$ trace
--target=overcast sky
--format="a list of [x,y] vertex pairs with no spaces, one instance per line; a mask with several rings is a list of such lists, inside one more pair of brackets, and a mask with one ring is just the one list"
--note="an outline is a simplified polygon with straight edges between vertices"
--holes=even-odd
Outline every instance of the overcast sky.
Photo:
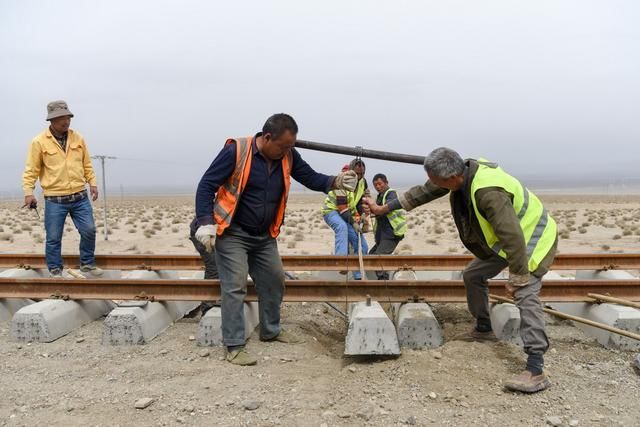
[[[512,174],[531,180],[548,176],[588,178],[603,182],[621,178],[637,178],[640,143],[640,3],[636,1],[539,0],[521,1],[285,1],[18,1],[0,0],[0,122],[1,126],[0,189],[18,191],[28,142],[45,128],[46,102],[65,98],[75,116],[71,125],[84,136],[91,153],[121,157],[109,162],[107,180],[109,187],[195,188],[200,177],[228,137],[254,134],[272,112],[288,112],[297,119],[303,139],[424,155],[437,146],[450,146],[466,157],[483,156],[500,163]],[[368,161],[368,176],[385,171],[396,185],[424,181],[422,166]],[[320,171],[334,174],[348,158],[300,150],[304,158]]]

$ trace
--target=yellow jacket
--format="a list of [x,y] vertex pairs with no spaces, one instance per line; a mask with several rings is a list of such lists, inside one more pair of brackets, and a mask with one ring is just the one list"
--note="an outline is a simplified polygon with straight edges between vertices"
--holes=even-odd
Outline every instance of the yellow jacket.
[[30,145],[27,156],[25,168],[22,179],[23,190],[25,195],[32,195],[38,178],[45,196],[58,196],[71,194],[83,191],[87,182],[91,186],[97,185],[95,172],[92,165],[90,156],[82,136],[69,128],[65,153],[47,126],[47,129],[34,138]]

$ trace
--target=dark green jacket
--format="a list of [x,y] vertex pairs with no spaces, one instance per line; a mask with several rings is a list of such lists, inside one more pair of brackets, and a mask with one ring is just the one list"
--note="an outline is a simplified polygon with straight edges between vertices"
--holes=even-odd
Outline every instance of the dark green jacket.
[[[458,230],[461,241],[470,252],[480,259],[487,259],[497,256],[487,244],[474,211],[470,196],[471,192],[471,184],[478,169],[478,164],[476,160],[470,159],[466,161],[465,180],[461,189],[453,192],[439,187],[428,181],[423,185],[413,187],[399,197],[398,201],[389,202],[389,207],[393,209],[402,208],[409,211],[417,207],[442,197],[449,193],[452,214]],[[512,203],[512,195],[501,188],[492,187],[478,190],[475,195],[478,209],[492,226],[506,254],[510,272],[514,274],[528,274],[528,260],[524,235]],[[533,274],[539,278],[547,272],[553,261],[557,246],[557,238],[556,243]]]

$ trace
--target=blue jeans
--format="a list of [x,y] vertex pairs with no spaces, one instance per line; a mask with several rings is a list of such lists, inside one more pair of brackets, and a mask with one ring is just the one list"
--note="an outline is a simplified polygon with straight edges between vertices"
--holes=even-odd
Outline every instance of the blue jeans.
[[66,217],[70,215],[76,228],[80,234],[80,242],[79,246],[80,254],[80,265],[87,265],[95,264],[95,250],[96,230],[91,203],[87,196],[83,199],[72,203],[56,203],[45,199],[45,223],[46,239],[45,250],[47,266],[49,270],[63,268],[63,262],[61,252],[63,231]]
[[275,337],[280,333],[280,309],[285,287],[285,275],[276,240],[267,233],[255,236],[247,233],[240,227],[232,223],[221,236],[216,237],[215,248],[215,258],[219,274],[221,291],[222,331],[224,345],[228,347],[245,345],[244,299],[247,293],[247,276],[252,277],[259,302],[259,314],[260,338],[266,341]]
[[[334,255],[348,255],[349,251],[349,245],[351,245],[354,254],[359,254],[358,241],[358,234],[354,227],[343,220],[339,213],[336,211],[332,211],[324,215],[324,220],[333,230],[335,234],[335,246]],[[363,234],[361,234],[361,242],[363,255],[364,254],[368,253],[368,246],[365,238]],[[361,273],[358,271],[353,271],[353,278],[357,280],[361,279]]]

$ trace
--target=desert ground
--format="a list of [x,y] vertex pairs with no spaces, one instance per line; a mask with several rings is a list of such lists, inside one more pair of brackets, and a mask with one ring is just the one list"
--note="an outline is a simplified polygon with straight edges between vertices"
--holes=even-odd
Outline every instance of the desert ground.
[[[146,346],[112,347],[101,345],[101,321],[91,323],[50,344],[11,342],[8,322],[0,323],[0,425],[249,425],[254,426],[415,425],[524,425],[640,426],[640,378],[631,366],[632,353],[605,349],[568,322],[547,318],[551,344],[546,369],[554,385],[549,390],[531,396],[505,392],[501,382],[522,369],[525,355],[514,345],[465,343],[450,339],[473,324],[464,304],[436,304],[432,307],[444,330],[445,344],[437,350],[415,351],[405,350],[399,358],[344,358],[345,321],[322,304],[284,304],[283,325],[306,340],[299,346],[260,342],[254,334],[247,347],[261,359],[256,367],[236,367],[225,362],[223,348],[200,349],[190,338],[196,334],[197,319],[182,319]],[[187,238],[193,211],[192,196],[109,200],[108,240],[104,242],[101,204],[94,205],[98,232],[97,252],[104,254],[196,253]],[[640,245],[640,196],[576,196],[542,195],[543,201],[560,226],[560,252],[637,252]],[[293,194],[290,198],[286,222],[279,240],[281,254],[331,254],[334,236],[320,215],[321,195]],[[408,213],[409,232],[397,252],[416,254],[463,254],[445,199]],[[0,252],[43,252],[43,225],[33,212],[19,209],[20,201],[0,203]],[[76,253],[79,239],[70,221],[63,242],[63,252]],[[147,397],[155,400],[147,409],[134,409],[136,400]]]
[[[98,231],[97,254],[140,254],[163,253],[188,254],[195,253],[192,244],[188,241],[189,225],[194,215],[193,196],[173,196],[152,198],[130,198],[109,200],[108,213],[108,240],[104,241],[103,212],[100,200],[94,204],[94,212]],[[540,197],[558,223],[560,236],[560,252],[635,252],[640,245],[640,196],[594,196],[582,195],[570,196],[553,195]],[[322,195],[297,192],[290,197],[284,226],[278,239],[280,252],[284,254],[330,254],[333,250],[333,233],[323,220],[320,210]],[[444,198],[410,212],[407,217],[409,233],[397,248],[397,253],[428,254],[462,254],[466,250],[459,241],[453,220],[449,212],[448,200]],[[20,208],[20,201],[0,203],[0,252],[40,252],[44,250],[44,234],[43,221],[38,219],[35,212]],[[75,253],[80,238],[68,217],[63,242],[63,252]],[[366,240],[373,246],[373,235],[369,233]]]

